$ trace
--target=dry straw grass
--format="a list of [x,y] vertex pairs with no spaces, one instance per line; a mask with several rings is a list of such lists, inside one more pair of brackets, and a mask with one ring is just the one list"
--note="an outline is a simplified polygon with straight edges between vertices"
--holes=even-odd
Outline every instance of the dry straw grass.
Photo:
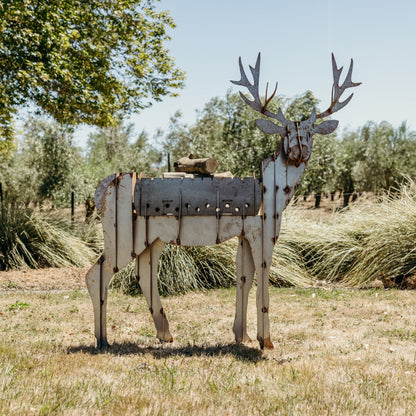
[[73,266],[82,267],[92,263],[96,255],[93,250],[83,240],[73,233],[63,221],[50,215],[39,213],[23,206],[4,203],[0,208],[0,270],[24,268],[55,267],[66,267]]
[[[87,292],[33,293],[0,293],[0,414],[15,415],[50,414],[79,415],[195,415],[240,415],[244,413],[252,415],[410,415],[416,413],[416,389],[415,339],[416,303],[413,293],[406,291],[356,291],[288,289],[272,289],[270,311],[272,336],[276,349],[260,352],[256,342],[239,345],[231,343],[235,290],[230,288],[173,296],[163,300],[175,340],[173,344],[159,344],[155,338],[153,325],[143,297],[132,298],[113,291],[109,299],[109,339],[113,346],[98,353],[94,346],[92,306]],[[248,333],[255,339],[255,292],[250,294],[248,314]]]

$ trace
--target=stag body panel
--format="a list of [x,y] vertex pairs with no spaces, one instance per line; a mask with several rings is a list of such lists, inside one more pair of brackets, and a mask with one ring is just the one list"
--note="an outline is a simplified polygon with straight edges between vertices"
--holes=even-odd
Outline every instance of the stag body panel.
[[135,185],[134,198],[134,205],[138,215],[153,216],[167,215],[182,216],[217,216],[222,215],[253,216],[258,213],[261,203],[261,191],[259,181],[253,177],[243,178],[220,178],[212,176],[199,176],[192,178],[157,178],[153,179],[147,178],[139,179]]

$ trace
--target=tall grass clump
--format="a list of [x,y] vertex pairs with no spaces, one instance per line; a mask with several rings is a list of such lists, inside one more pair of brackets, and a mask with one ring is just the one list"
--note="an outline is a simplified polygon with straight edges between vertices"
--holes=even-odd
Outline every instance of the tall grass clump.
[[96,256],[95,252],[78,237],[66,230],[59,219],[48,217],[22,205],[3,203],[0,209],[0,270],[24,268],[59,267],[77,266],[82,267],[91,264]]
[[303,287],[301,288],[309,287],[314,283],[303,261],[302,257],[296,249],[292,245],[288,244],[284,241],[279,239],[273,250],[272,262],[269,275],[269,281],[272,286],[279,287]]
[[344,212],[334,213],[331,219],[325,222],[308,220],[300,216],[295,210],[289,211],[283,226],[281,240],[299,254],[311,279],[338,282],[350,287],[366,287],[377,279],[382,281],[386,287],[396,286],[403,287],[414,286],[416,267],[416,184],[410,180],[397,194],[387,195],[378,202],[360,202]]
[[415,182],[409,182],[398,195],[388,196],[380,203],[367,207],[358,207],[350,212],[346,226],[355,222],[357,228],[367,229],[363,237],[363,248],[350,272],[344,278],[344,283],[350,286],[365,286],[377,279],[381,280],[386,287],[394,286],[409,287],[415,287],[414,281],[416,270],[416,186]]
[[284,246],[290,247],[292,253],[294,253],[293,260],[302,265],[307,277],[312,281],[340,282],[345,275],[349,273],[362,249],[363,234],[369,230],[347,227],[344,221],[348,214],[333,214],[331,220],[325,222],[304,218],[297,210],[288,210],[282,228],[280,240]]
[[[159,261],[158,276],[159,290],[162,295],[182,294],[194,290],[203,290],[222,287],[229,287],[235,283],[235,270],[236,240],[232,240],[219,246],[195,247],[183,247],[166,244]],[[112,283],[112,287],[121,289],[124,293],[131,294],[135,294],[140,293],[140,287],[134,271],[134,261],[114,276]]]

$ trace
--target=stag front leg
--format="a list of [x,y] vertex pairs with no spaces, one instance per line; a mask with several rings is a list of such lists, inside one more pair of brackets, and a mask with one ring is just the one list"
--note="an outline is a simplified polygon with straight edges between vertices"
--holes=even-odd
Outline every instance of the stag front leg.
[[107,339],[106,313],[107,311],[107,296],[109,283],[114,273],[106,263],[101,260],[102,258],[95,264],[92,267],[87,274],[86,281],[88,289],[93,305],[95,328],[95,335],[97,342],[97,347],[100,348],[109,346]]
[[136,275],[139,276],[139,283],[145,297],[154,321],[157,333],[157,338],[162,341],[172,342],[173,338],[169,330],[169,326],[167,318],[162,306],[158,288],[157,275],[157,271],[159,259],[165,245],[166,244],[159,239],[158,239],[153,243],[140,254],[136,263]]
[[270,349],[274,348],[273,344],[270,337],[269,306],[269,290],[268,286],[273,247],[272,245],[265,247],[261,242],[261,237],[252,246],[252,252],[257,278],[257,292],[256,296],[257,312],[257,339],[259,342],[261,350],[262,348]]
[[254,274],[254,264],[253,259],[248,241],[243,237],[239,237],[239,241],[236,264],[237,268],[236,285],[236,308],[235,319],[233,327],[236,342],[238,343],[244,341],[251,341],[251,340],[247,333],[247,314],[248,296],[253,282]]

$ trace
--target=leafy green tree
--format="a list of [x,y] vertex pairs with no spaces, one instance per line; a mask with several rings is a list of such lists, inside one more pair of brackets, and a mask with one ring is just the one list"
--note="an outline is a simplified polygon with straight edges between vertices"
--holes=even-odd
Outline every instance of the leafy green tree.
[[[169,131],[165,138],[164,148],[170,151],[174,160],[192,153],[197,157],[203,157],[212,156],[216,157],[219,163],[218,171],[229,171],[238,176],[250,176],[254,173],[260,174],[261,161],[270,155],[278,147],[279,137],[266,135],[259,130],[255,123],[255,119],[261,116],[250,109],[241,99],[238,94],[228,92],[225,98],[214,97],[197,114],[197,119],[194,125],[188,127],[180,121],[181,113],[176,114],[171,120]],[[276,106],[279,101],[276,99],[272,106]]]
[[96,133],[90,135],[88,139],[86,161],[89,173],[94,189],[103,178],[115,172],[142,172],[149,176],[155,176],[158,172],[159,165],[161,161],[161,154],[150,144],[148,135],[143,131],[136,137],[132,124],[125,125],[120,120],[117,125],[113,127],[106,127],[102,128]]
[[353,172],[355,181],[359,190],[375,192],[395,188],[404,179],[404,175],[414,176],[416,172],[416,164],[414,156],[416,153],[416,133],[409,130],[404,123],[396,129],[389,122],[383,122],[376,124],[373,122],[369,122],[357,132],[359,139],[357,159]]
[[348,206],[351,196],[356,190],[356,182],[354,176],[354,169],[357,161],[361,154],[362,143],[358,141],[356,132],[349,132],[343,135],[341,142],[339,141],[335,162],[335,171],[334,182],[332,187],[332,191],[338,190],[338,191],[342,192],[343,198],[343,206],[344,208]]
[[182,111],[176,111],[174,115],[170,117],[168,130],[166,134],[160,129],[156,134],[156,141],[162,140],[163,146],[163,152],[165,156],[169,155],[171,161],[176,161],[182,157],[187,156],[192,153],[196,153],[195,148],[194,150],[190,138],[190,132],[188,126],[182,123]]
[[73,124],[84,123],[101,126],[116,124],[120,115],[139,110],[150,105],[152,99],[157,100],[183,86],[184,73],[177,69],[165,45],[170,38],[166,30],[175,26],[168,12],[157,12],[153,4],[158,0],[91,0],[87,2],[80,0],[67,1],[55,0],[4,0],[0,5],[0,130],[1,152],[12,137],[12,116],[20,105],[33,104],[62,124]]
[[332,182],[335,172],[335,161],[338,149],[337,150],[338,145],[335,134],[325,135],[326,136],[314,135],[313,142],[312,154],[302,180],[300,188],[298,192],[305,194],[314,194],[315,200],[315,208],[319,208],[323,191],[324,192],[331,192]]
[[22,141],[18,150],[4,167],[2,180],[8,193],[9,199],[26,203],[27,205],[31,202],[35,203],[47,200],[59,205],[69,204],[71,190],[76,182],[74,175],[74,169],[79,163],[81,157],[79,150],[75,148],[72,142],[72,130],[60,124],[39,119],[31,118],[24,124]]
[[285,112],[285,118],[296,121],[302,121],[307,120],[310,116],[314,108],[316,108],[320,101],[313,95],[312,91],[308,90],[303,94],[295,97],[288,102]]

